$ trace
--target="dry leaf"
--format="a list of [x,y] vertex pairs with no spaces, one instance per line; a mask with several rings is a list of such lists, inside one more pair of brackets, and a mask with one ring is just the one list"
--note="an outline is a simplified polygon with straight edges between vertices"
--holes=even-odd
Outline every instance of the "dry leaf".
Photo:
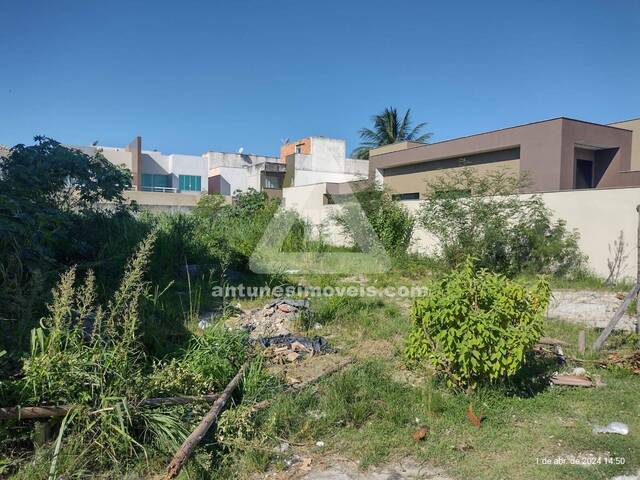
[[429,428],[427,426],[423,425],[413,434],[413,439],[417,442],[418,442],[425,439],[429,432]]
[[469,420],[472,424],[478,428],[482,427],[481,426],[481,423],[483,419],[483,415],[476,416],[473,411],[471,405],[470,405],[466,413],[466,415]]

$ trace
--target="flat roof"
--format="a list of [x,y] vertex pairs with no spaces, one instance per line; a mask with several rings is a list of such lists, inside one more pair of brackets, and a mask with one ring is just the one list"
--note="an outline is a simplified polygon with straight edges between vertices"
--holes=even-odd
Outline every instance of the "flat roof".
[[560,120],[567,120],[614,129],[627,131],[631,131],[631,130],[604,124],[586,121],[563,116],[521,124],[513,126],[496,129],[475,134],[472,134],[454,138],[431,143],[426,143],[410,147],[402,151],[410,150],[416,148],[422,148],[427,146],[436,145],[468,138],[504,131],[512,129],[520,128],[543,123]]

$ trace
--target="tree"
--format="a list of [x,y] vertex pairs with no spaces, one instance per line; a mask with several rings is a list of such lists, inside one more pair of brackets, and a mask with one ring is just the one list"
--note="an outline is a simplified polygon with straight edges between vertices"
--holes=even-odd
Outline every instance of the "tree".
[[340,210],[334,213],[333,219],[341,229],[343,234],[355,245],[372,245],[371,233],[366,228],[362,228],[365,224],[363,214],[369,222],[371,228],[386,251],[389,255],[396,258],[405,254],[409,247],[414,229],[414,219],[404,206],[393,200],[390,193],[377,184],[371,184],[354,192],[356,203],[345,203]]
[[124,190],[131,187],[131,173],[111,163],[99,152],[92,157],[78,150],[66,147],[54,140],[41,136],[36,136],[34,145],[28,146],[19,144],[12,148],[7,156],[0,161],[0,191],[12,200],[38,207],[48,207],[67,211],[92,209],[98,201],[108,201],[122,204],[124,200],[122,194]]
[[371,117],[374,128],[372,129],[366,127],[359,130],[360,137],[363,141],[359,147],[353,151],[352,156],[359,159],[369,159],[369,149],[371,149],[404,141],[410,141],[423,143],[427,143],[433,133],[420,133],[427,124],[422,122],[412,127],[412,122],[410,114],[411,109],[407,109],[401,119],[396,108],[392,107],[388,107],[378,114]]
[[[96,230],[96,224],[104,228],[129,214],[124,207],[123,191],[131,185],[131,173],[110,163],[100,153],[90,156],[76,149],[68,148],[49,138],[38,136],[32,146],[18,144],[0,157],[0,318],[7,321],[5,331],[10,332],[9,341],[20,344],[42,312],[43,298],[59,271],[67,266],[89,260],[95,264],[102,252],[107,234],[105,230]],[[100,201],[114,202],[118,207],[114,212],[94,207]],[[0,344],[6,335],[0,331]],[[92,244],[91,239],[99,241]]]
[[522,273],[548,273],[560,276],[575,275],[583,269],[584,255],[580,252],[577,233],[568,229],[565,220],[555,219],[539,195],[519,195],[521,187],[528,184],[527,178],[504,171],[479,173],[470,166],[444,173],[427,183],[426,197],[418,212],[418,222],[438,241],[440,248],[439,257],[448,268],[455,268],[466,261],[468,257],[474,258],[475,266],[510,276],[516,276]]

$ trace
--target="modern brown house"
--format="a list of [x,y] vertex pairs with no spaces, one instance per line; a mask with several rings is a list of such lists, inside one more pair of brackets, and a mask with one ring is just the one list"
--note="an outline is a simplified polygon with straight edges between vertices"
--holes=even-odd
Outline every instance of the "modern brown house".
[[640,119],[604,125],[562,117],[430,144],[403,142],[370,150],[369,178],[381,182],[397,194],[399,199],[416,199],[422,197],[426,190],[426,183],[447,170],[468,167],[482,171],[501,170],[527,176],[529,184],[526,191],[543,192],[590,188],[606,188],[640,186]]

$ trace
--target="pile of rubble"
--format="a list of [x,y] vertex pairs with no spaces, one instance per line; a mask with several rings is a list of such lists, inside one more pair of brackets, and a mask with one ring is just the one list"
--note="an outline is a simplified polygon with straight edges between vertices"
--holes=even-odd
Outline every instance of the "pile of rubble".
[[251,339],[256,339],[287,335],[291,334],[295,329],[295,322],[303,315],[307,314],[309,309],[309,303],[307,299],[301,300],[296,300],[285,298],[279,298],[269,303],[261,309],[255,309],[244,313],[232,321],[236,327],[241,328],[248,331]]
[[285,335],[283,336],[273,337],[260,339],[258,343],[265,347],[263,354],[273,364],[281,364],[292,363],[315,354],[322,353],[326,345],[325,340],[321,337],[315,337],[311,339],[304,337],[298,337],[291,335]]

